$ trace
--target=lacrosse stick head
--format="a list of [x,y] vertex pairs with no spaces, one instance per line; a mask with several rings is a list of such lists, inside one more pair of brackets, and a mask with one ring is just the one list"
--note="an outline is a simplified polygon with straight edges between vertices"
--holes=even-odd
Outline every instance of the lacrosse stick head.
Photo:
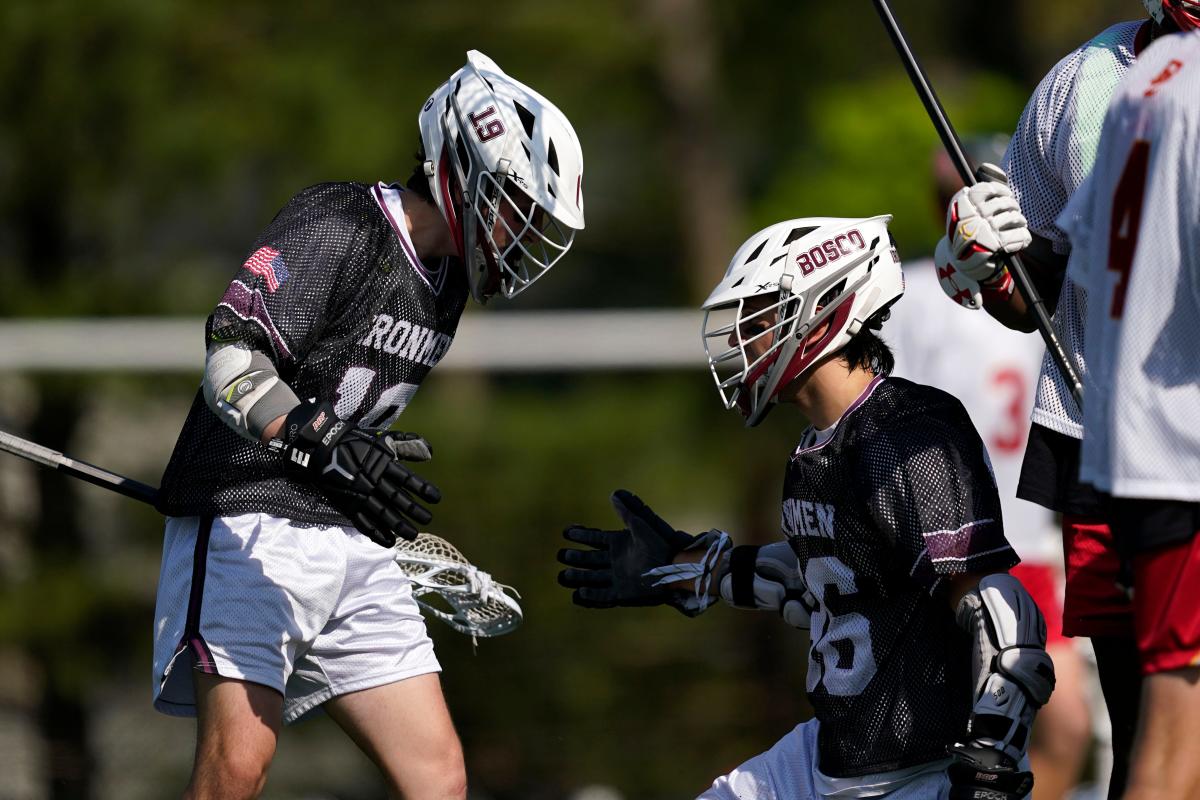
[[495,637],[514,631],[523,621],[523,613],[517,599],[520,595],[511,587],[497,582],[487,573],[474,566],[449,542],[433,534],[422,533],[413,541],[400,540],[394,548],[395,560],[413,584],[413,596],[425,612],[441,620],[457,631],[473,637]]

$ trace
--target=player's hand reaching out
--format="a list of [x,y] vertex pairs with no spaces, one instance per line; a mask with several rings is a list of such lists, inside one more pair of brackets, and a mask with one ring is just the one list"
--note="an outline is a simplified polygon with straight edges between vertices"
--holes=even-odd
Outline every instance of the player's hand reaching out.
[[288,477],[316,485],[333,506],[343,513],[357,529],[381,546],[392,547],[399,538],[416,539],[419,526],[429,525],[432,513],[417,501],[433,504],[440,501],[441,495],[437,487],[407,469],[399,461],[428,461],[432,455],[430,444],[415,434],[388,432],[373,434],[359,430],[336,416],[331,403],[301,404],[287,415],[282,438],[272,445],[283,451]]
[[[709,604],[670,586],[673,581],[708,577],[729,539],[716,531],[696,536],[675,530],[635,495],[624,489],[612,494],[612,504],[627,528],[620,530],[603,530],[577,525],[567,526],[562,535],[569,541],[591,549],[564,548],[559,551],[557,560],[568,567],[557,575],[560,585],[573,590],[572,599],[578,605],[593,608],[669,605],[692,617]],[[705,558],[698,564],[674,564],[676,557],[686,550],[702,548]]]

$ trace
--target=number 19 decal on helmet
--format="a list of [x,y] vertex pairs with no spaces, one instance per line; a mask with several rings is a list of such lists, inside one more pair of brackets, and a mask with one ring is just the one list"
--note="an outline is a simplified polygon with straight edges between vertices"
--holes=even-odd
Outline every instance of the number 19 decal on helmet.
[[513,297],[546,272],[571,247],[576,232],[584,228],[582,188],[583,159],[579,141],[567,117],[543,96],[505,74],[494,61],[477,51],[469,51],[467,64],[434,91],[418,117],[425,158],[425,172],[436,204],[448,224],[468,270],[472,296],[481,303],[496,294]]
[[810,371],[820,360],[843,349],[860,330],[879,319],[904,291],[900,265],[887,228],[890,215],[867,218],[802,218],[779,223],[752,235],[736,252],[722,280],[702,306],[706,313],[702,333],[710,368],[726,408],[738,408],[750,427],[761,421],[787,386]]

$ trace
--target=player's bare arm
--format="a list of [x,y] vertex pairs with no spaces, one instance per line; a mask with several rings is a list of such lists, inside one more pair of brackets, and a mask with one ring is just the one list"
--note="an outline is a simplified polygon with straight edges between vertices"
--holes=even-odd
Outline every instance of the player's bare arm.
[[[1066,257],[1054,252],[1050,242],[1035,233],[1031,233],[1032,243],[1021,252],[1031,279],[1039,294],[1050,309],[1055,308],[1062,290],[1067,261]],[[1032,315],[1019,291],[1006,292],[981,292],[984,310],[1006,327],[1028,333],[1037,331]]]

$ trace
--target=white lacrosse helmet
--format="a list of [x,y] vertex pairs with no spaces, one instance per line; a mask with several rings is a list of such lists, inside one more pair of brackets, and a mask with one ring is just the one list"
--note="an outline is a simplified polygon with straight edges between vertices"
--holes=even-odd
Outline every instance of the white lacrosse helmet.
[[566,115],[541,95],[505,74],[496,63],[482,53],[471,50],[466,64],[435,90],[419,112],[419,127],[426,159],[424,166],[435,202],[449,226],[468,270],[471,294],[481,304],[497,292],[511,298],[543,274],[570,249],[576,232],[584,228],[581,146]]
[[1142,0],[1150,16],[1161,25],[1167,17],[1173,20],[1181,32],[1200,28],[1200,3],[1195,0]]
[[[779,392],[825,357],[842,349],[863,328],[903,294],[903,280],[898,256],[888,231],[889,214],[868,218],[802,218],[775,224],[751,236],[736,252],[724,277],[702,306],[706,312],[702,333],[711,371],[726,408],[737,408],[745,417],[748,428],[761,421],[776,401]],[[748,346],[760,341],[768,347],[756,356]],[[811,337],[827,321],[829,329],[816,338]]]

